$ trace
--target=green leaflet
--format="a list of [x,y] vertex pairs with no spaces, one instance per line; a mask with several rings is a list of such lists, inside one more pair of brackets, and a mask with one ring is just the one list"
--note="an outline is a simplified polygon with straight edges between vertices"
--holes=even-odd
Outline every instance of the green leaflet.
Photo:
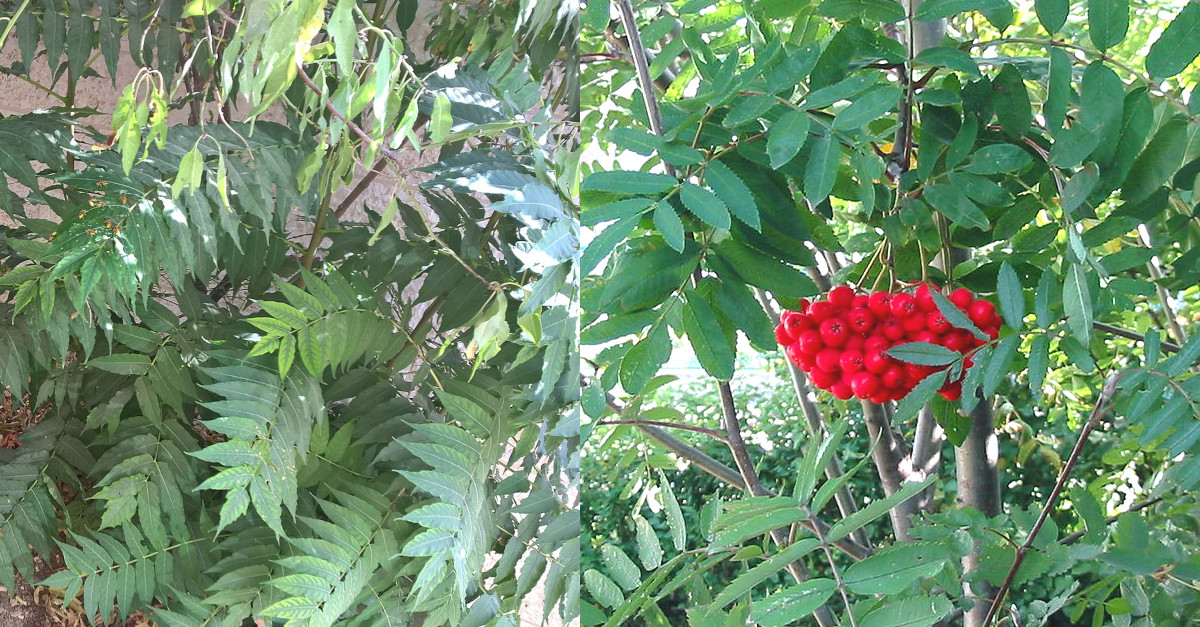
[[1091,40],[1095,46],[1101,50],[1105,50],[1118,44],[1125,38],[1129,23],[1129,5],[1128,0],[1088,0],[1087,4],[1088,30]]
[[1145,59],[1146,71],[1156,78],[1168,78],[1180,73],[1200,54],[1200,6],[1187,2],[1158,38],[1151,45]]

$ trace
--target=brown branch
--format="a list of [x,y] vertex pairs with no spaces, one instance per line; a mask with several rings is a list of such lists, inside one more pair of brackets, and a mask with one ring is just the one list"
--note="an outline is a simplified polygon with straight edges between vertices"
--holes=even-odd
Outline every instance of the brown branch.
[[[874,445],[871,454],[885,494],[889,496],[900,490],[904,483],[912,480],[911,472],[911,457],[906,444],[892,429],[883,405],[863,400],[861,405],[870,440]],[[897,541],[907,541],[912,539],[909,533],[912,525],[912,518],[919,514],[917,499],[909,499],[889,511],[894,533]]]
[[727,441],[727,436],[723,433],[707,428],[668,422],[639,419],[627,419],[623,420],[608,420],[600,421],[596,423],[599,426],[636,425],[645,425],[690,431],[705,434],[723,441]]
[[[1145,335],[1141,334],[1109,324],[1098,322],[1093,322],[1093,328],[1113,335],[1133,340],[1145,342]],[[1169,352],[1177,352],[1182,348],[1173,342],[1163,341],[1160,344],[1162,350]]]
[[[727,443],[732,453],[746,491],[753,496],[765,496],[770,493],[762,484],[747,450],[741,432],[741,428],[730,384],[726,381],[719,381],[718,388],[721,402],[722,416],[728,438]],[[812,613],[821,627],[831,627],[838,624],[831,611],[822,604]],[[768,532],[775,543],[782,548],[791,544],[786,531],[781,527]],[[807,578],[807,574],[801,570],[798,561],[787,565],[787,569],[797,583],[803,583]],[[820,535],[824,545],[824,535]]]
[[1041,511],[1039,516],[1022,545],[1017,548],[1016,555],[1003,583],[995,594],[982,625],[990,625],[1003,602],[1027,553],[1032,547],[1036,538],[1048,518],[1068,480],[1072,471],[1078,460],[1089,435],[1099,426],[1108,404],[1115,392],[1120,375],[1114,375],[1109,377],[1087,421],[1081,428],[1077,441]]
[[383,170],[386,164],[385,160],[379,159],[371,169],[356,185],[347,196],[343,199],[334,213],[335,218],[341,219],[344,214],[350,207],[378,176]]
[[[739,472],[729,467],[695,447],[659,428],[645,424],[637,424],[639,430],[675,454],[691,463],[703,471],[734,488],[746,489]],[[849,538],[844,538],[832,544],[854,560],[859,561],[871,556],[873,551]],[[830,525],[813,515],[800,524],[816,534],[827,534]],[[614,412],[623,413],[624,409],[611,395],[607,395],[606,403]],[[773,491],[764,488],[764,496],[777,496]]]
[[[1127,514],[1145,509],[1163,501],[1163,497],[1156,497],[1154,498],[1140,502],[1130,507],[1125,512],[1105,518],[1105,523],[1110,524],[1116,522],[1121,515]],[[1077,541],[1086,535],[1086,531],[1079,531],[1066,536],[1059,540],[1059,544],[1064,545],[1070,545]]]
[[[336,118],[343,122],[352,131],[368,144],[377,143],[374,139],[355,123],[347,118],[345,114],[336,108],[330,99],[325,98],[325,92],[316,85],[301,65],[297,64],[298,75],[311,91],[322,97],[325,101],[326,109]],[[379,141],[378,149],[381,155],[401,166],[400,152],[386,146],[383,142]]]

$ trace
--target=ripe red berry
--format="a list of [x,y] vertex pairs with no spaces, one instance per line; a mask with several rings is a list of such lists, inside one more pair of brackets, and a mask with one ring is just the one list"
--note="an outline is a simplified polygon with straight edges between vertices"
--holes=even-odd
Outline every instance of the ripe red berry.
[[878,377],[866,372],[860,372],[853,375],[850,379],[850,385],[854,394],[860,398],[867,398],[876,393],[879,389],[880,383]]
[[797,344],[790,344],[785,347],[785,352],[790,361],[802,369],[804,368],[802,361],[802,353]]
[[942,345],[951,350],[959,352],[963,352],[972,347],[973,343],[972,341],[973,337],[969,332],[963,331],[953,331],[943,336]]
[[913,315],[917,310],[917,304],[915,299],[912,295],[905,293],[894,294],[889,304],[893,315],[900,318],[907,318]]
[[911,337],[918,333],[927,330],[927,322],[925,316],[922,314],[915,314],[910,317],[902,319],[902,323],[907,336]]
[[820,333],[814,329],[809,329],[801,333],[797,340],[797,344],[800,350],[807,354],[814,355],[820,351],[824,346]]
[[844,375],[848,375],[862,371],[865,367],[864,360],[864,356],[861,351],[848,349],[841,354],[839,364]]
[[863,348],[864,352],[869,351],[883,351],[893,344],[886,337],[879,335],[871,335],[865,340]]
[[894,361],[882,351],[873,351],[865,354],[864,359],[864,365],[868,371],[877,374],[883,374]]
[[843,349],[855,349],[860,351],[864,348],[865,340],[863,336],[855,334],[853,334],[848,337]]
[[854,308],[849,314],[848,319],[851,329],[859,333],[866,334],[874,327],[875,321],[875,316],[866,308]]
[[819,329],[821,337],[825,345],[837,348],[845,344],[850,332],[850,330],[846,322],[840,318],[834,317],[821,322]]
[[904,368],[898,365],[892,365],[883,373],[881,379],[884,385],[889,388],[898,388],[905,387],[906,379]]
[[840,364],[841,352],[835,349],[830,348],[826,348],[817,353],[816,358],[816,364],[819,369],[828,372],[835,373],[840,371]]
[[867,295],[860,295],[855,296],[852,304],[852,308],[864,308],[868,307],[869,300]]
[[813,328],[813,324],[808,316],[794,311],[785,311],[781,319],[783,324],[787,327],[789,334],[794,337],[799,337],[800,332],[806,329]]
[[816,301],[810,306],[808,312],[809,317],[813,322],[818,324],[828,319],[836,314],[836,309],[832,304],[827,301]]
[[810,301],[806,298],[799,298],[799,313],[807,313],[810,306]]
[[839,380],[828,389],[836,398],[843,400],[847,400],[855,396],[851,387],[845,380]]
[[855,295],[852,289],[846,286],[839,286],[830,291],[828,296],[828,300],[836,309],[849,309],[853,304]]
[[934,367],[916,365],[916,364],[905,363],[903,366],[906,378],[911,381],[914,385],[918,383],[934,371]]
[[972,303],[968,310],[968,314],[972,322],[981,327],[990,326],[995,313],[995,308],[990,301],[983,300],[979,300]]
[[868,307],[875,316],[881,319],[888,317],[892,314],[890,306],[892,295],[886,292],[874,292],[868,296]]
[[974,300],[973,294],[966,288],[962,288],[960,287],[952,292],[949,296],[949,300],[961,310],[966,311]]
[[962,385],[960,380],[946,384],[938,392],[945,398],[952,401],[960,399],[962,394]]
[[778,344],[785,346],[791,345],[795,342],[796,338],[791,335],[788,331],[785,324],[782,322],[775,327],[775,337]]
[[885,319],[882,324],[882,331],[885,338],[891,342],[897,342],[906,337],[907,333],[902,319],[892,317]]
[[913,341],[935,344],[940,340],[938,335],[928,330],[924,330],[917,333],[913,336]]
[[916,288],[914,297],[917,303],[918,308],[922,311],[929,312],[936,311],[936,304],[930,291],[938,289],[927,284],[921,284]]
[[828,390],[832,385],[841,380],[840,374],[827,372],[820,369],[814,369],[809,374],[809,378],[816,387]]
[[945,317],[938,311],[933,311],[928,314],[926,320],[926,325],[929,330],[936,334],[940,335],[945,334],[954,328]]

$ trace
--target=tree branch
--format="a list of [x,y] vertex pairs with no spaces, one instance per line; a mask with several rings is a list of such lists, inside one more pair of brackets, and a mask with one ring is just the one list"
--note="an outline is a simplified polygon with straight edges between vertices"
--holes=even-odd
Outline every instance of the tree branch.
[[988,610],[982,625],[990,625],[1003,602],[1027,553],[1032,547],[1037,536],[1048,518],[1068,480],[1072,471],[1080,456],[1089,434],[1099,426],[1106,407],[1114,394],[1121,375],[1114,375],[1109,377],[1087,421],[1081,428],[1077,441],[1041,511],[1039,516],[1022,545],[1017,549],[1015,557],[1003,583],[997,591]]
[[[649,437],[680,457],[686,460],[705,472],[731,486],[740,489],[745,489],[745,485],[739,472],[729,467],[690,444],[659,428],[645,424],[637,424],[638,428]],[[847,537],[832,544],[855,561],[864,559],[873,553],[871,549],[856,542]],[[810,516],[802,525],[815,534],[826,534],[830,526],[818,517]],[[610,394],[606,402],[611,409],[619,413],[623,412],[623,408]],[[777,496],[773,491],[764,488],[766,496]]]
[[[889,496],[899,491],[904,483],[913,480],[912,463],[906,444],[893,430],[889,422],[883,405],[863,400],[861,405],[870,440],[874,445],[872,449],[872,458],[880,479],[885,495]],[[912,539],[910,532],[912,524],[912,518],[918,515],[920,510],[916,499],[909,499],[889,511],[894,534],[897,541],[908,541]]]
[[344,113],[337,109],[332,102],[326,96],[325,92],[317,86],[306,72],[301,64],[297,64],[298,75],[309,89],[320,96],[325,100],[326,109],[336,118],[345,123],[348,128],[368,144],[378,144],[379,153],[397,165],[401,165],[400,152],[390,148],[379,141],[374,139],[355,123],[347,118]]
[[683,424],[639,419],[627,419],[625,420],[606,420],[595,423],[600,426],[633,425],[646,425],[667,428],[685,430],[704,434],[727,442],[727,435],[718,431],[706,428]]
[[[1105,523],[1110,524],[1116,522],[1121,515],[1127,514],[1145,509],[1163,501],[1163,497],[1156,497],[1148,500],[1137,503],[1130,507],[1125,512],[1105,518]],[[1069,545],[1075,543],[1086,535],[1086,531],[1079,531],[1066,536],[1059,540],[1059,544],[1064,545]]]
[[[727,442],[741,476],[744,487],[752,496],[765,496],[771,494],[764,487],[754,467],[742,437],[740,423],[730,385],[727,381],[719,381],[718,386],[721,403],[723,421],[727,434]],[[838,623],[832,613],[826,606],[822,605],[812,613],[821,627],[832,627]],[[770,530],[770,534],[776,545],[782,548],[789,545],[788,533],[782,528]],[[797,567],[797,563],[793,562],[787,568],[797,583],[802,583],[808,576]]]

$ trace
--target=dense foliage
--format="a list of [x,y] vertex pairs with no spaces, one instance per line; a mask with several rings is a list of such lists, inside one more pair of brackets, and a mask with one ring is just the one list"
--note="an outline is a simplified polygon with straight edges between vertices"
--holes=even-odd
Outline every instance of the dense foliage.
[[[407,40],[418,6],[414,1],[123,0],[40,2],[1,2],[0,47],[14,38],[22,60],[2,71],[18,77],[47,62],[56,80],[44,86],[63,107],[0,119],[0,346],[0,385],[40,417],[0,459],[0,582],[13,591],[14,570],[34,583],[33,557],[62,553],[66,566],[43,582],[102,623],[143,608],[160,625],[241,625],[246,619],[290,625],[515,625],[524,598],[542,585],[546,615],[568,620],[578,612],[578,366],[575,262],[578,251],[573,103],[578,7],[572,3],[507,1],[440,8],[428,40]],[[120,92],[109,135],[79,123],[74,97],[77,81],[100,73]],[[390,203],[355,214],[353,203],[371,183],[393,178]],[[139,68],[135,76],[120,76],[117,63],[128,54]]]
[[[828,625],[961,624],[1191,624],[1199,610],[1196,505],[1200,338],[1196,339],[1200,95],[1196,95],[1199,15],[1195,3],[960,2],[928,0],[913,11],[891,2],[588,2],[583,17],[582,122],[591,172],[583,181],[583,226],[593,228],[583,258],[583,340],[594,368],[584,392],[587,486],[585,519],[593,533],[584,545],[584,624],[701,622]],[[859,293],[912,291],[913,281],[969,291],[992,302],[1005,325],[991,338],[945,302],[934,306],[952,327],[988,340],[967,355],[921,340],[887,352],[900,362],[939,368],[899,402],[843,401],[814,390],[801,369],[789,366],[772,330],[781,312],[844,283]],[[793,401],[767,409],[741,381],[761,377],[766,359]],[[670,392],[681,362],[701,367],[715,396]],[[963,376],[961,400],[937,396],[945,378]],[[706,487],[693,479],[702,470],[734,490]],[[791,407],[792,426],[762,419]],[[729,454],[710,456],[714,441]]]

